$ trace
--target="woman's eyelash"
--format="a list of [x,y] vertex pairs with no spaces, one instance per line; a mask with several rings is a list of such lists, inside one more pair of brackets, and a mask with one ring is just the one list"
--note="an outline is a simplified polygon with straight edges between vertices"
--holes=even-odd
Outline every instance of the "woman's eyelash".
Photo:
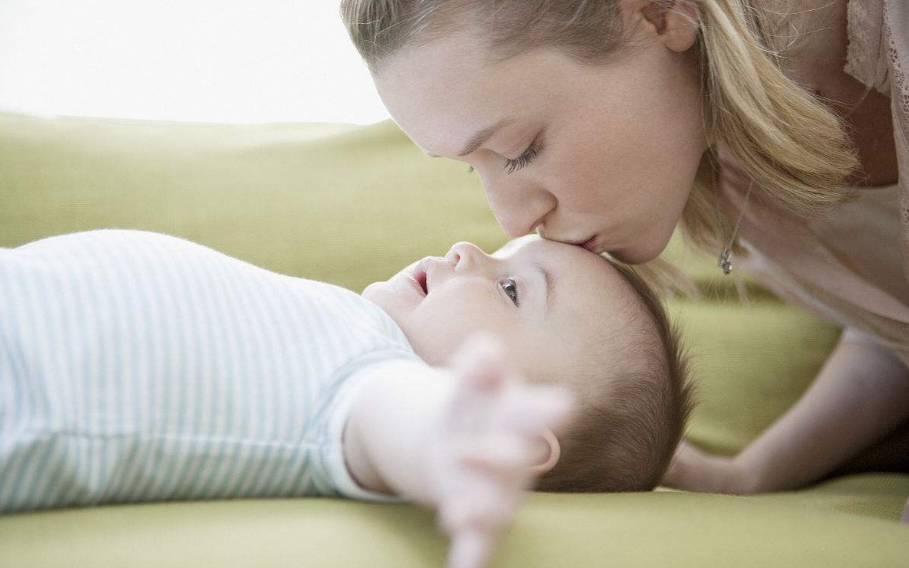
[[509,174],[522,169],[531,163],[538,155],[542,149],[539,143],[535,140],[521,155],[514,159],[506,159],[504,167],[508,174]]

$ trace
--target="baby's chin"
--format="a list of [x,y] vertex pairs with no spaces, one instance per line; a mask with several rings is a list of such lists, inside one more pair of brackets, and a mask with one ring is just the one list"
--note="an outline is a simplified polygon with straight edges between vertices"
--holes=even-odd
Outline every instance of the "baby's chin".
[[383,296],[382,289],[383,282],[375,282],[370,284],[361,292],[360,296],[381,308],[387,313],[387,310],[383,307],[382,296]]
[[390,317],[400,326],[402,317],[401,310],[396,304],[395,292],[391,289],[388,282],[376,282],[367,286],[360,295],[378,307]]
[[397,275],[388,281],[371,283],[363,291],[360,296],[378,307],[404,332],[408,340],[412,342],[409,331],[409,318],[418,306],[422,299],[416,291],[408,289],[411,285],[402,281],[401,276]]

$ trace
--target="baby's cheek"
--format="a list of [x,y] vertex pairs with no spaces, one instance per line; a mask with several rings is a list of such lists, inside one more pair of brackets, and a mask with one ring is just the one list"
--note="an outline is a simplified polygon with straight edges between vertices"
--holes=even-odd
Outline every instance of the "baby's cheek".
[[418,355],[431,364],[448,364],[451,357],[469,337],[479,332],[484,332],[494,335],[504,342],[511,342],[509,330],[513,325],[506,324],[508,314],[497,307],[481,289],[452,289],[440,287],[436,292],[432,291],[423,303],[417,307],[409,319],[410,335],[417,337],[418,341],[411,340]]

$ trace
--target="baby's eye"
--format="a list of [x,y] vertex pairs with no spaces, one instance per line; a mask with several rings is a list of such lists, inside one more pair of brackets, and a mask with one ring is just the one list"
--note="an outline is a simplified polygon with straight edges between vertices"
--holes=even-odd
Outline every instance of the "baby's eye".
[[505,293],[512,301],[516,306],[519,306],[517,283],[514,279],[508,278],[499,282],[499,284]]

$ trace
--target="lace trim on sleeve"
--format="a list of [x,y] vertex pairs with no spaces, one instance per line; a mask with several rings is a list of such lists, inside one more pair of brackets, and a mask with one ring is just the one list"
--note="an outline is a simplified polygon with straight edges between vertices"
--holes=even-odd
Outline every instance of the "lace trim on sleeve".
[[866,86],[889,96],[888,45],[884,36],[884,0],[849,0],[847,7],[847,35],[848,41],[845,71]]

